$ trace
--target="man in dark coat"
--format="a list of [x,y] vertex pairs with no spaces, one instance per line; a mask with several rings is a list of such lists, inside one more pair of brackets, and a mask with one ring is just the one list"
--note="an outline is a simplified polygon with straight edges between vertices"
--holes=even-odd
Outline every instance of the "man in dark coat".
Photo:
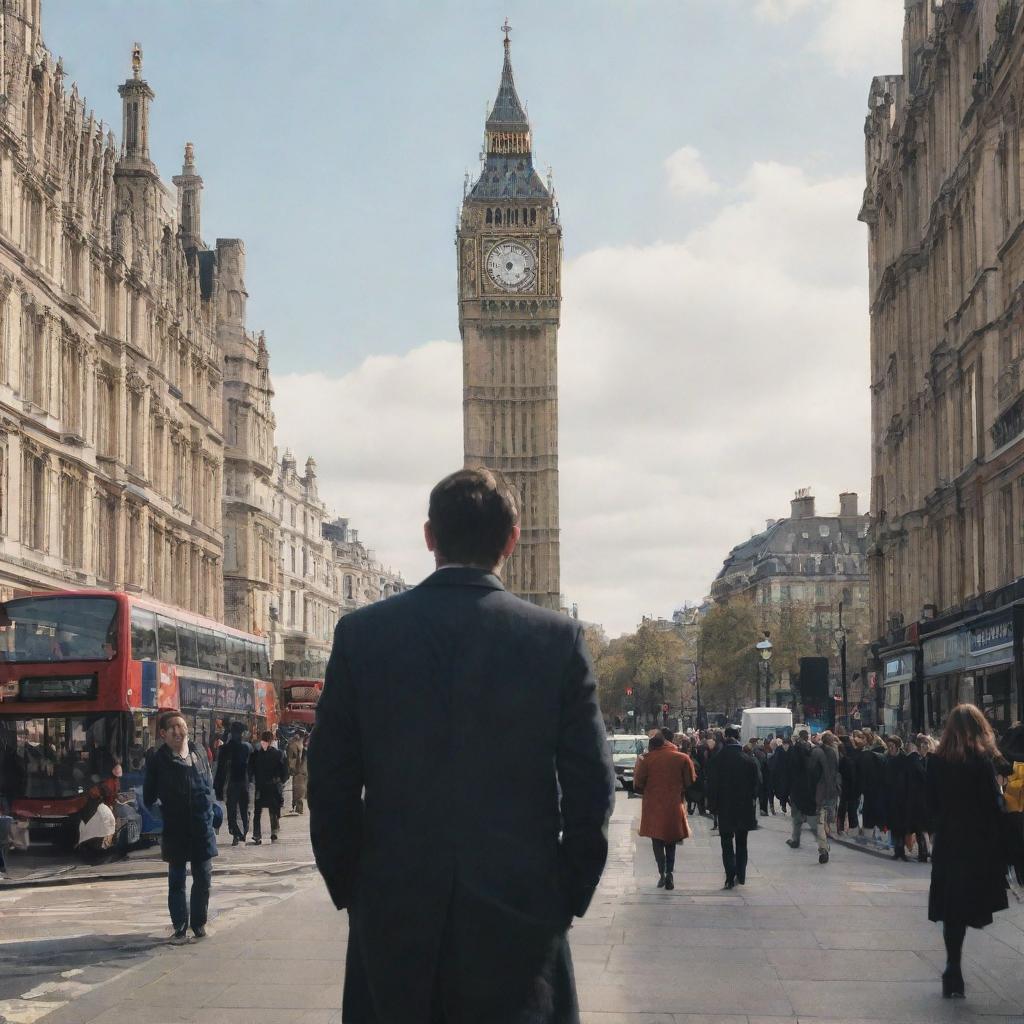
[[745,752],[739,742],[739,730],[733,726],[725,728],[723,745],[709,766],[708,777],[709,800],[717,816],[726,879],[724,888],[731,889],[737,884],[744,885],[748,856],[747,845],[748,831],[757,828],[755,804],[758,794],[760,777],[757,763],[752,755]]
[[[159,730],[163,745],[147,760],[143,788],[143,801],[148,808],[159,800],[163,824],[161,847],[163,860],[168,863],[169,909],[174,931],[171,941],[175,946],[189,942],[187,933],[190,923],[196,939],[205,938],[212,871],[211,859],[218,855],[213,824],[214,812],[213,791],[208,758],[188,738],[188,726],[179,712],[169,712],[160,717]],[[190,899],[186,901],[186,866],[191,863],[192,885]]]
[[812,751],[807,730],[801,730],[793,743],[787,756],[792,822],[792,838],[785,840],[790,847],[798,848],[800,844],[801,830],[804,823],[808,824],[817,841],[818,837],[817,802],[815,796],[816,779],[812,777],[811,755]]
[[579,1017],[566,931],[573,916],[584,915],[604,868],[615,782],[593,674],[579,622],[507,594],[496,575],[519,541],[518,514],[511,492],[486,469],[464,469],[444,479],[432,490],[425,537],[439,570],[411,590],[340,619],[308,750],[308,799],[314,854],[335,906],[350,912],[342,1019],[347,1024],[575,1024]]
[[769,769],[772,789],[779,799],[781,811],[785,814],[789,805],[790,791],[788,756],[791,747],[789,739],[783,739],[781,743],[775,748],[769,760]]
[[248,766],[253,747],[243,738],[243,723],[235,721],[230,726],[231,739],[219,749],[214,785],[217,800],[224,800],[226,788],[227,822],[233,845],[244,844],[249,828],[249,787]]
[[275,747],[273,733],[268,730],[262,733],[259,744],[249,758],[249,775],[254,785],[253,841],[257,846],[262,843],[262,812],[265,807],[269,813],[272,843],[277,841],[283,804],[283,787],[289,776],[286,753]]
[[856,751],[855,739],[843,734],[839,739],[839,770],[841,781],[841,792],[837,816],[837,833],[843,835],[848,823],[850,830],[858,828],[858,809],[860,794],[857,788],[855,755]]

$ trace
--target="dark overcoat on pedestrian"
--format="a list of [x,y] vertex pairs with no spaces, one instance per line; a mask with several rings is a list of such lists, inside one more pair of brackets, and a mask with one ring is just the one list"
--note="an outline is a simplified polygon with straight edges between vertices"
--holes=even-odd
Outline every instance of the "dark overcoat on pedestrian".
[[907,797],[908,793],[907,776],[907,755],[901,752],[887,755],[884,764],[884,788],[886,813],[884,822],[894,836],[905,837],[908,832],[908,816]]
[[927,760],[917,750],[913,750],[905,758],[905,782],[906,834],[931,832],[932,828],[928,812],[927,785]]
[[811,774],[811,746],[809,742],[797,740],[792,745],[787,756],[789,772],[790,802],[805,815],[814,815],[818,812],[815,796],[815,781]]
[[790,795],[789,768],[788,758],[789,750],[780,745],[773,752],[768,761],[768,768],[771,780],[772,790],[781,801],[788,802]]
[[865,748],[858,752],[856,760],[856,774],[858,789],[863,795],[862,827],[873,828],[885,826],[887,817],[885,789],[885,754],[879,751]]
[[579,622],[506,593],[496,575],[469,567],[442,569],[411,590],[340,619],[308,749],[308,799],[315,859],[335,905],[350,912],[342,1017],[344,1024],[521,1024],[576,1024],[578,1011],[566,930],[573,916],[584,915],[607,860],[607,824],[614,798],[614,774],[597,697],[597,686]]
[[856,808],[860,794],[857,787],[856,774],[856,751],[849,739],[844,736],[840,748],[839,771],[841,782],[842,797],[846,805]]
[[175,757],[166,744],[160,746],[146,763],[143,787],[143,801],[148,808],[159,800],[163,827],[161,835],[161,855],[165,862],[179,864],[189,861],[205,861],[218,855],[213,822],[214,796],[209,762],[205,754],[189,740],[187,761]]
[[732,833],[752,830],[757,828],[755,805],[758,793],[759,779],[758,766],[753,756],[745,752],[738,742],[726,740],[710,763],[707,783],[709,798],[712,807],[717,815],[720,833]]
[[289,776],[288,761],[285,753],[271,745],[264,750],[258,743],[250,756],[248,770],[253,783],[256,799],[265,806],[280,809],[283,804],[283,786]]
[[1007,908],[1006,863],[1002,845],[1000,793],[992,760],[974,755],[961,764],[933,755],[928,759],[927,782],[928,807],[935,831],[932,853],[932,870],[929,897],[929,920],[980,928],[992,923],[994,913]]
[[693,783],[696,771],[690,757],[673,746],[666,745],[645,754],[638,760],[634,773],[634,791],[642,793],[643,798],[639,835],[669,843],[677,843],[692,836],[685,805],[686,791]]

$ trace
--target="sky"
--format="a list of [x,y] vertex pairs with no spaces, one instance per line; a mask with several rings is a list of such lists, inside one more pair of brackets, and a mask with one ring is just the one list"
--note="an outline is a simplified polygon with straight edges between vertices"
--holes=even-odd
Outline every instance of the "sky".
[[857,490],[867,506],[870,462],[866,229],[856,219],[864,187],[863,125],[871,76],[900,72],[903,0],[436,0],[429,5],[403,0],[43,0],[43,36],[97,116],[122,133],[117,85],[129,76],[132,42],[144,47],[143,75],[157,94],[151,111],[151,153],[166,181],[180,169],[184,142],[192,140],[203,179],[203,237],[241,237],[246,245],[249,327],[267,331],[280,447],[317,460],[321,495],[384,561],[414,583],[432,568],[420,536],[429,487],[462,462],[461,383],[454,234],[465,174],[477,170],[486,110],[496,94],[502,59],[500,24],[509,16],[517,90],[530,109],[537,167],[553,169],[566,245],[559,357],[562,591],[584,619],[603,624],[611,637],[704,596],[730,549],[787,512],[794,490],[811,487],[823,512],[837,510],[840,491]]

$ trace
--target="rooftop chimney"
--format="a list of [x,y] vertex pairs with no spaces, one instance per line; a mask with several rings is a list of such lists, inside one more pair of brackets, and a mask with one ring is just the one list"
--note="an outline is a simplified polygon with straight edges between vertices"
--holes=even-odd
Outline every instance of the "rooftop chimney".
[[795,498],[791,500],[791,519],[811,518],[815,516],[815,500],[811,492],[810,488],[802,488],[796,492]]
[[840,495],[840,518],[854,518],[859,515],[858,506],[858,494],[854,492],[845,492]]

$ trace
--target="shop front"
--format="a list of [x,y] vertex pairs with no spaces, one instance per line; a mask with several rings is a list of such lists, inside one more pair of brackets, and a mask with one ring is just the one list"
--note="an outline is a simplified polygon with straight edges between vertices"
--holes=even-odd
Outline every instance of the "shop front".
[[884,653],[881,658],[884,702],[882,709],[882,728],[885,733],[905,735],[916,729],[914,709],[914,685],[917,648],[904,648]]
[[973,678],[967,674],[968,629],[960,622],[953,628],[937,635],[925,637],[922,646],[925,713],[925,728],[932,733],[940,732],[951,709],[960,703],[974,700]]
[[1006,608],[995,614],[981,617],[971,623],[968,629],[966,663],[962,700],[974,703],[980,707],[999,736],[1009,729],[1017,717],[1017,701],[1014,666],[1014,616],[1012,608]]

